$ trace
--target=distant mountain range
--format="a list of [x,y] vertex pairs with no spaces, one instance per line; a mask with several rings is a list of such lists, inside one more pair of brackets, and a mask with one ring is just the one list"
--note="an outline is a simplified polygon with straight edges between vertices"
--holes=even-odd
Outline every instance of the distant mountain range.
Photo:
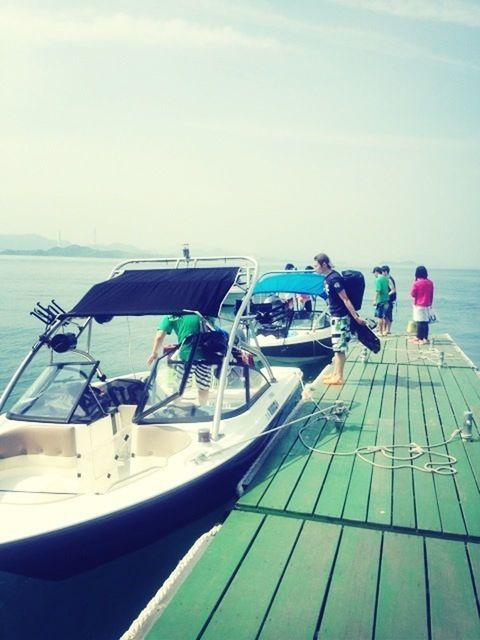
[[0,255],[22,255],[45,256],[80,257],[130,258],[131,257],[153,257],[154,254],[130,245],[121,244],[99,245],[94,246],[88,245],[84,246],[67,242],[58,243],[52,240],[37,234],[9,235],[4,235],[0,234]]

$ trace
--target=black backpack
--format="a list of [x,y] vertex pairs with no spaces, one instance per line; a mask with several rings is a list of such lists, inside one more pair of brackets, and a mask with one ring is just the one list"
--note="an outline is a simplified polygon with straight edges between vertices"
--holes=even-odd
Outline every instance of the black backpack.
[[341,272],[341,274],[344,281],[345,290],[349,299],[357,311],[361,309],[365,288],[365,280],[363,275],[361,272],[354,270],[345,270]]

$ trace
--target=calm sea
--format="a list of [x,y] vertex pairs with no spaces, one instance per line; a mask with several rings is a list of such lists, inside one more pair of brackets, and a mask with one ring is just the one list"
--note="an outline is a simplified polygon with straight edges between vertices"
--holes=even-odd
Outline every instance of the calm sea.
[[[0,572],[0,639],[22,640],[28,638],[39,640],[112,640],[119,637],[157,590],[181,557],[201,534],[223,519],[229,508],[225,506],[149,546],[88,571],[62,580],[55,580]],[[29,314],[37,300],[46,305],[53,297],[63,308],[69,308],[93,283],[107,278],[116,262],[103,259],[92,260],[63,258],[9,257],[0,256],[0,350],[2,361],[0,372],[0,386],[2,390],[44,327]],[[473,362],[480,365],[480,340],[478,334],[480,318],[480,270],[431,269],[430,275],[436,286],[435,309],[440,322],[430,327],[432,335],[448,332]],[[115,327],[114,336],[103,347],[113,357],[113,365],[106,375],[114,375],[144,368],[155,328],[155,318],[142,318],[133,326],[124,320]],[[391,269],[397,283],[398,303],[392,328],[394,332],[404,332],[411,313],[409,290],[413,277],[413,268]],[[362,314],[372,316],[373,279],[366,268],[367,289]],[[129,341],[127,362],[121,358],[126,346],[119,341]],[[269,269],[284,265],[264,265]]]

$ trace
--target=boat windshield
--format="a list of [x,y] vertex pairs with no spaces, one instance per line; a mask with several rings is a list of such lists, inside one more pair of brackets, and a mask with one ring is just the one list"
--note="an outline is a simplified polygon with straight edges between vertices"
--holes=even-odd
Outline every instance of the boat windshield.
[[99,392],[90,384],[99,362],[81,362],[67,362],[53,363],[45,367],[36,379],[10,409],[7,415],[12,419],[32,421],[65,423],[72,422],[90,422],[104,414],[99,398]]
[[[218,390],[221,362],[215,364],[199,363],[192,356],[183,362],[176,351],[167,354],[156,362],[146,385],[146,393],[135,414],[134,421],[139,424],[154,424],[160,422],[202,422],[211,420],[214,413]],[[221,417],[232,416],[246,410],[255,399],[269,387],[269,383],[263,372],[253,367],[253,360],[244,362],[240,359],[234,360],[229,364],[223,399]],[[197,365],[201,364],[200,370]]]

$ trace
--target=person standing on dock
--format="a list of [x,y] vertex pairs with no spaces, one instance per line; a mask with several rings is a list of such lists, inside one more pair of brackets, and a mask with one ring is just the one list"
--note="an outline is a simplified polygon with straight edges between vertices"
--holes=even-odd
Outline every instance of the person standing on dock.
[[425,266],[417,266],[415,273],[415,279],[411,288],[411,294],[413,301],[413,319],[417,324],[417,333],[416,338],[412,339],[412,342],[418,344],[424,344],[428,343],[429,326],[431,307],[433,303],[434,285],[432,281],[428,278],[428,273]]
[[389,294],[388,307],[386,311],[385,320],[385,330],[387,334],[391,334],[391,325],[393,321],[393,309],[397,298],[396,289],[396,284],[394,278],[390,274],[390,269],[388,265],[383,265],[381,268],[384,276],[388,279],[389,287]]
[[382,268],[377,266],[372,270],[375,277],[375,297],[374,301],[375,311],[375,316],[378,320],[378,328],[380,335],[385,336],[387,335],[386,326],[386,319],[389,303],[389,283],[387,277],[384,276],[382,272]]
[[325,384],[340,385],[344,383],[344,369],[350,334],[350,315],[358,324],[365,325],[365,320],[361,318],[346,293],[344,280],[340,274],[334,270],[329,257],[324,253],[319,253],[314,258],[314,270],[325,277],[325,287],[328,297],[332,334],[332,348],[334,353],[333,362],[333,372],[322,379]]

